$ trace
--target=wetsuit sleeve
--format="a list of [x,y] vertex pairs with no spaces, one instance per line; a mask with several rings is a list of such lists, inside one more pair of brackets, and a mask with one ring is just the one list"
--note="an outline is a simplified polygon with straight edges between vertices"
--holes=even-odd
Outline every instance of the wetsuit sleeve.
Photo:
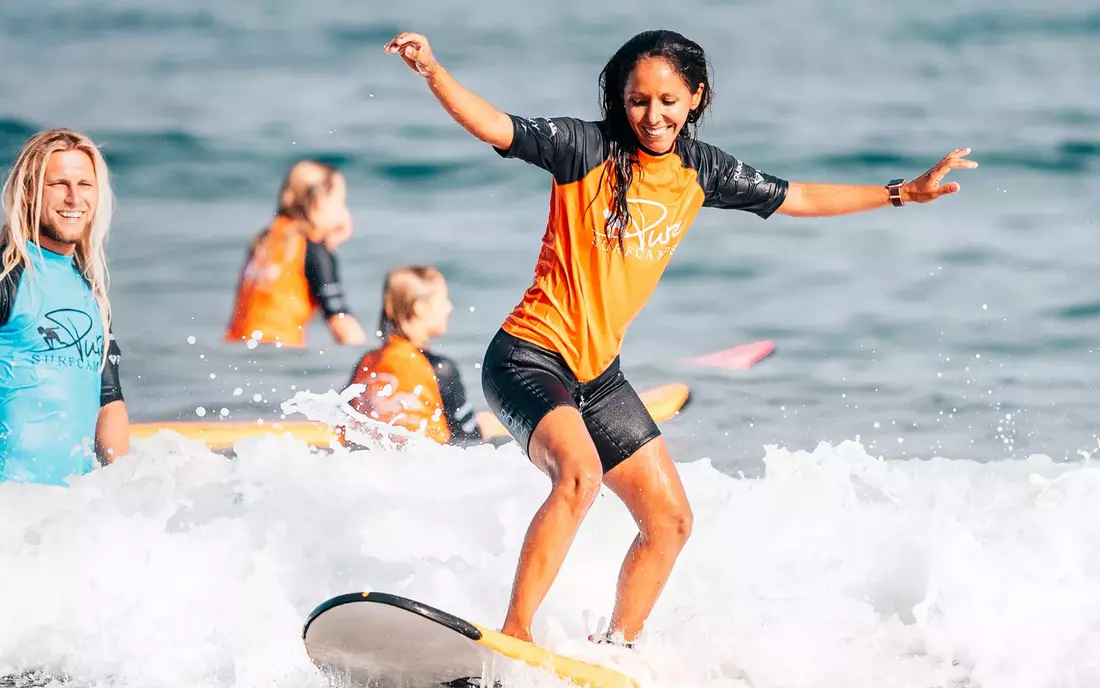
[[509,114],[514,132],[512,144],[507,150],[493,148],[503,158],[516,158],[551,172],[559,184],[573,183],[582,179],[606,159],[606,141],[601,124],[568,117],[542,118],[527,118]]
[[694,164],[699,174],[699,182],[705,193],[704,207],[747,211],[766,219],[781,206],[787,195],[788,181],[760,171],[716,147],[702,142],[694,144]]
[[450,443],[458,445],[480,443],[483,439],[478,428],[474,410],[468,399],[456,365],[449,358],[425,352],[426,356],[431,364],[439,387],[445,417],[451,432]]
[[312,297],[319,304],[326,318],[341,314],[350,314],[351,311],[346,302],[343,287],[339,279],[335,255],[326,248],[323,244],[307,241],[305,261],[305,273]]
[[121,357],[121,352],[113,332],[108,337],[109,341],[107,353],[107,360],[102,373],[100,407],[102,407],[112,402],[124,400],[121,385],[119,371],[119,364]]
[[6,275],[0,283],[0,327],[6,324],[10,318],[12,309],[14,302],[14,290],[9,287],[11,281]]
[[22,267],[17,265],[6,275],[0,281],[0,327],[4,326],[9,320],[13,310],[22,273]]

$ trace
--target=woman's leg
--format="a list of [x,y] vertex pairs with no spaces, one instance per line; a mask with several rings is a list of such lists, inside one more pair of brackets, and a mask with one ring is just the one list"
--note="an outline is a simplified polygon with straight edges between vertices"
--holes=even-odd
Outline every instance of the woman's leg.
[[645,445],[632,456],[604,476],[604,483],[622,499],[639,526],[639,533],[628,551],[619,575],[615,606],[609,629],[610,634],[622,633],[625,641],[632,642],[642,628],[657,600],[692,529],[693,516],[676,468],[669,455],[663,437],[658,437]]
[[578,410],[571,406],[560,406],[549,413],[539,422],[531,438],[529,452],[530,459],[552,479],[551,493],[533,518],[522,547],[509,606],[502,632],[527,641],[531,640],[530,628],[533,617],[560,569],[581,523],[599,493],[602,472],[599,457]]
[[603,481],[625,504],[638,525],[639,533],[628,551],[620,571],[615,606],[609,630],[610,634],[622,633],[625,641],[630,642],[636,637],[653,608],[691,531],[692,513],[677,471],[657,426],[635,391],[618,368],[617,360],[604,376],[586,386],[586,400],[580,407],[590,434],[597,448],[604,473]]
[[551,492],[533,518],[522,546],[509,605],[502,632],[527,641],[531,640],[530,628],[533,617],[559,571],[582,520],[598,494],[602,476],[600,459],[573,397],[576,380],[560,357],[499,331],[487,350],[482,370],[483,389],[490,407],[536,466],[551,478]]

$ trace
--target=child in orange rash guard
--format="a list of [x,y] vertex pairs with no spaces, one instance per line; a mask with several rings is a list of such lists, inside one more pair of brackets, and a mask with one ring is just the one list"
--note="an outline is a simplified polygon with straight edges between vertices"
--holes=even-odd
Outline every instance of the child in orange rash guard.
[[423,434],[441,444],[467,445],[481,443],[483,439],[478,417],[470,405],[456,365],[452,360],[426,350],[429,340],[445,333],[449,315],[453,309],[445,280],[439,271],[429,266],[405,266],[394,269],[387,275],[379,326],[382,346],[365,354],[356,365],[349,384],[363,384],[367,388],[350,402],[352,407],[371,418]]
[[278,209],[274,219],[253,241],[238,286],[235,305],[224,339],[236,342],[251,340],[294,347],[305,346],[305,329],[316,311],[320,309],[335,340],[340,344],[364,344],[366,335],[348,307],[338,274],[334,249],[352,236],[351,216],[346,204],[347,186],[343,176],[328,164],[304,159],[290,168],[280,190]]

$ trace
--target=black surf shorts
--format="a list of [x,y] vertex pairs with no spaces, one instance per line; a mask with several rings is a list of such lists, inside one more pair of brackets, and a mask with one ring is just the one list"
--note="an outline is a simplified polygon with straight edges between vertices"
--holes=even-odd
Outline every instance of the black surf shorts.
[[567,405],[578,408],[596,448],[604,471],[608,472],[631,456],[661,432],[636,392],[620,370],[618,357],[596,378],[586,383],[580,383],[560,355],[513,336],[501,329],[488,346],[482,366],[482,385],[488,404],[521,448],[527,453],[531,436],[539,421],[554,408]]

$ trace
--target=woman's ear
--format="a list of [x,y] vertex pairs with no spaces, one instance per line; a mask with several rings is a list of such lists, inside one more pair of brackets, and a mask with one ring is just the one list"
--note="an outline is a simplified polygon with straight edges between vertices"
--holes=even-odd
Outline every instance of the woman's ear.
[[691,102],[691,110],[695,111],[694,110],[698,108],[701,102],[703,95],[705,91],[705,85],[702,83],[700,83],[695,93],[693,94]]

